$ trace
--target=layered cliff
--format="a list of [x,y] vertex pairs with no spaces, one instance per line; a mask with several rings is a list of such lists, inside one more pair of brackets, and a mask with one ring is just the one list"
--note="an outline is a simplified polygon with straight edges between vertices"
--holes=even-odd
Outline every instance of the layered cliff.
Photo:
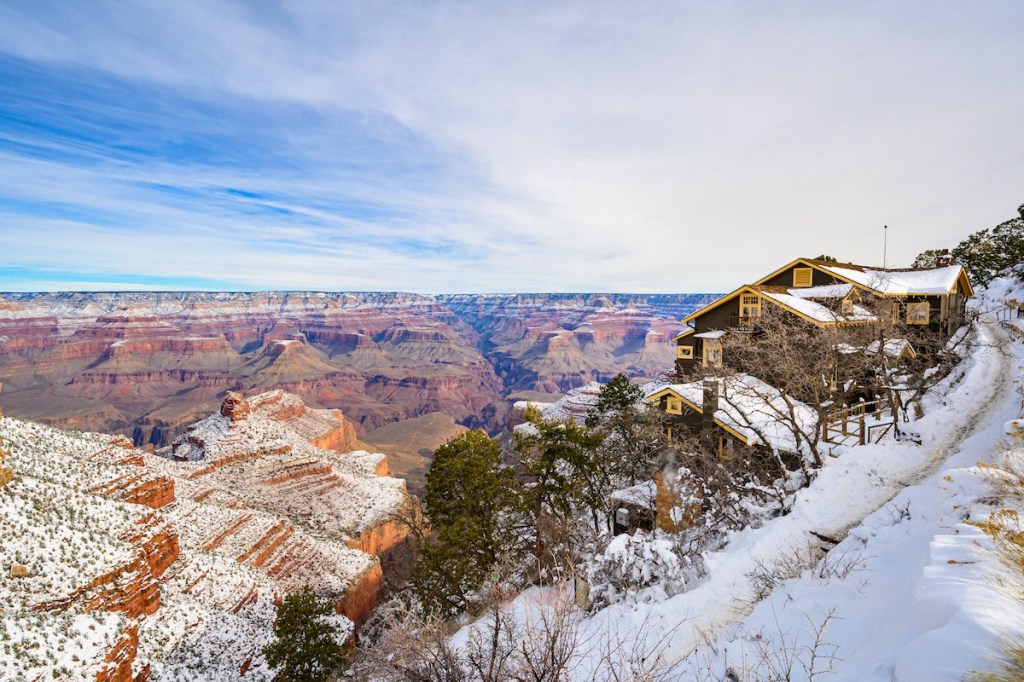
[[229,393],[218,411],[192,426],[162,457],[134,449],[123,437],[64,432],[43,425],[9,418],[0,419],[0,435],[7,444],[16,478],[0,490],[0,637],[12,645],[0,651],[0,679],[161,680],[194,679],[201,670],[205,679],[270,679],[259,650],[270,638],[276,600],[306,584],[335,598],[338,611],[356,624],[365,620],[376,601],[382,581],[380,555],[404,540],[404,528],[395,519],[406,497],[404,481],[388,477],[384,455],[324,449],[318,445],[342,445],[353,434],[334,411],[308,408],[295,396],[273,391],[248,398]]
[[466,427],[503,428],[509,413],[507,393],[524,389],[559,392],[622,372],[632,376],[651,376],[673,365],[671,338],[678,329],[677,319],[710,300],[704,295],[535,294],[427,296],[391,293],[190,293],[88,293],[0,294],[0,380],[6,384],[5,401],[9,413],[62,427],[120,432],[139,444],[168,445],[187,425],[216,409],[224,390],[251,392],[277,388],[296,394],[313,407],[340,409],[360,435],[396,421],[442,412]]

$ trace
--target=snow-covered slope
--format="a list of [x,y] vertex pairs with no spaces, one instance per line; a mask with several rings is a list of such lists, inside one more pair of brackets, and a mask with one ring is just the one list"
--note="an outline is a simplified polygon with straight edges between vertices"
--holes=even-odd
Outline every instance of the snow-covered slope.
[[[1023,346],[1000,320],[985,314],[971,332],[964,360],[924,401],[924,415],[911,426],[921,434],[921,445],[897,441],[835,451],[810,487],[799,492],[790,514],[734,534],[722,549],[705,557],[706,575],[672,598],[651,590],[591,614],[574,610],[571,592],[554,588],[529,590],[507,606],[507,612],[539,627],[559,611],[573,611],[574,641],[579,643],[570,667],[572,680],[619,680],[625,669],[653,671],[650,680],[719,680],[810,679],[830,670],[829,680],[959,680],[969,672],[992,669],[1004,636],[1024,637],[1024,602],[1021,597],[1021,575],[1014,577],[994,551],[986,523],[997,508],[1024,512],[1024,501],[998,497],[984,480],[993,469],[978,467],[980,461],[1005,465],[1008,459],[1024,468],[1024,440],[1004,433],[1021,415]],[[1024,299],[1021,283],[997,283],[980,302],[983,310],[1005,309],[1005,298]],[[459,632],[454,642],[463,645],[489,621],[485,618]]]
[[32,422],[0,417],[0,431],[15,478],[0,489],[0,680],[42,679],[123,680],[146,671],[152,680],[270,679],[259,650],[270,640],[276,599],[307,584],[336,598],[339,612],[361,620],[373,605],[382,576],[377,554],[402,538],[390,524],[405,498],[404,482],[387,476],[384,456],[363,452],[340,454],[311,444],[340,423],[330,411],[307,410],[299,399],[275,391],[247,401],[239,398],[228,415],[215,414],[196,425],[179,445],[185,459],[176,461],[135,450],[123,437],[66,432]]

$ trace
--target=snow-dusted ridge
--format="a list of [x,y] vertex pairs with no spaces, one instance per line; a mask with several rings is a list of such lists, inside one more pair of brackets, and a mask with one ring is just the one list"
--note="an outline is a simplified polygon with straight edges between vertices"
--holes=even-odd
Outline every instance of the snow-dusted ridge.
[[364,452],[342,453],[315,448],[308,439],[339,423],[331,410],[306,410],[299,400],[278,391],[254,397],[252,411],[233,420],[216,413],[194,428],[202,437],[202,452],[191,461],[174,461],[132,449],[122,437],[68,432],[13,418],[0,418],[0,431],[15,478],[0,490],[0,680],[40,679],[111,680],[148,669],[151,680],[265,680],[271,677],[259,651],[270,639],[276,599],[306,584],[337,598],[342,612],[365,617],[380,580],[380,563],[375,555],[396,537],[380,533],[405,499],[405,482],[387,476],[384,455]]

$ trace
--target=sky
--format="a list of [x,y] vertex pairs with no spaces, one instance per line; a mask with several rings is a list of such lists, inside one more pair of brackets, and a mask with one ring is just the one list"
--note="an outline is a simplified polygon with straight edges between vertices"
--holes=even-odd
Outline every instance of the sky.
[[796,258],[825,254],[856,263],[904,267],[923,249],[955,246],[965,235],[1015,217],[1024,199],[1024,2],[562,2],[340,2],[333,0],[256,1],[0,0],[0,291],[162,289],[466,292],[699,292],[732,290]]

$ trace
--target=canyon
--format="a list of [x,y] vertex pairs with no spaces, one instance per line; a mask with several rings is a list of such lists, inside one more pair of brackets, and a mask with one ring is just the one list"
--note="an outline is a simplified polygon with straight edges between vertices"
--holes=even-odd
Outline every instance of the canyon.
[[409,499],[404,480],[391,477],[384,454],[344,450],[355,444],[352,427],[338,411],[309,408],[297,396],[274,390],[251,396],[229,391],[216,412],[188,426],[170,445],[155,453],[139,450],[124,436],[70,432],[0,415],[0,451],[9,475],[0,487],[0,642],[0,678],[22,679],[64,678],[113,682],[190,679],[266,679],[270,676],[259,650],[271,639],[275,607],[282,597],[307,585],[332,598],[350,636],[356,633],[377,602],[383,585],[382,560],[402,545],[408,530],[399,518]]
[[[254,293],[175,292],[83,293],[0,293],[0,374],[8,414],[60,427],[125,434],[138,446],[167,447],[189,424],[217,408],[225,391],[256,392],[281,388],[315,407],[342,410],[356,437],[368,437],[379,428],[404,420],[443,415],[459,426],[497,432],[507,425],[513,394],[525,392],[556,394],[621,372],[631,377],[654,377],[672,367],[678,319],[714,299],[714,294],[559,294],[425,295],[397,293],[264,292]],[[436,437],[410,448],[433,447]]]

